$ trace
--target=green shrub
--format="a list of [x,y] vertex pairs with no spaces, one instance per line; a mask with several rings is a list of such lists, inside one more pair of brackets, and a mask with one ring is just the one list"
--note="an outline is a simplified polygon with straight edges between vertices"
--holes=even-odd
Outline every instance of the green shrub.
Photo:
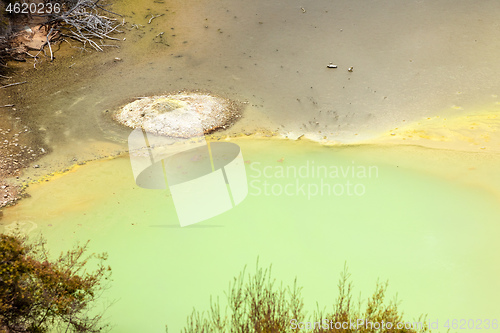
[[[210,297],[210,309],[206,312],[199,312],[194,309],[182,331],[184,333],[284,333],[302,331],[317,333],[332,333],[336,332],[353,333],[379,332],[384,333],[416,333],[429,332],[423,316],[418,321],[423,325],[416,328],[398,328],[385,326],[381,330],[376,329],[377,323],[397,323],[404,322],[403,314],[399,312],[396,301],[385,303],[385,295],[388,283],[377,283],[375,292],[367,301],[364,311],[361,300],[354,306],[352,298],[352,292],[353,286],[346,266],[342,272],[338,285],[339,295],[333,306],[333,312],[324,314],[324,311],[317,310],[311,318],[306,319],[301,292],[302,288],[297,286],[296,280],[293,286],[284,288],[283,284],[276,286],[275,280],[271,278],[271,267],[264,270],[257,265],[256,274],[245,276],[245,269],[232,281],[226,294],[227,304],[225,312],[221,313],[219,301],[213,302]],[[368,321],[358,327],[336,327],[334,323],[357,323],[358,318]]]
[[[28,243],[25,237],[0,234],[0,332],[26,332],[39,333],[57,330],[68,332],[100,332],[105,326],[100,325],[101,315],[90,315],[86,312],[100,294],[104,287],[101,283],[110,276],[110,268],[104,265],[106,254],[85,256],[88,242],[60,255],[56,260],[50,260],[42,239],[35,243]],[[94,272],[86,272],[87,261],[92,258],[98,259],[98,263]]]

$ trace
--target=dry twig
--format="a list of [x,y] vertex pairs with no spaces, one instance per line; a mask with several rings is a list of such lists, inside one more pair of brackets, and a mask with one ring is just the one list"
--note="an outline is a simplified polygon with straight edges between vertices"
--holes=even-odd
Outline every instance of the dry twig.
[[165,14],[161,14],[157,15],[150,15],[153,16],[149,19],[148,24],[151,24],[152,20],[159,17],[163,16]]
[[9,87],[17,85],[21,85],[22,84],[27,83],[27,81],[22,81],[24,82],[20,82],[4,85],[5,86],[0,86],[0,89]]
[[[51,61],[53,61],[53,54],[50,42],[50,36],[53,30],[53,29],[52,27],[46,37],[46,44],[48,44],[49,48]],[[43,46],[42,47],[43,49]]]
[[75,0],[71,8],[60,14],[52,14],[48,24],[59,25],[61,28],[61,36],[68,37],[78,41],[82,43],[84,48],[88,45],[97,50],[103,51],[102,47],[112,45],[100,45],[94,40],[97,39],[121,40],[110,35],[113,33],[123,32],[117,29],[124,24],[124,19],[121,23],[117,19],[108,17],[102,14],[102,11],[121,16],[104,8],[99,4],[99,0]]

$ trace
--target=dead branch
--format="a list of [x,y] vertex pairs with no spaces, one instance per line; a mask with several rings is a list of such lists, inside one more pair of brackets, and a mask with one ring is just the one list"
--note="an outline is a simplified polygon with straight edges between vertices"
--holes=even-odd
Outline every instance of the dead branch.
[[[50,53],[50,58],[52,62],[53,60],[53,54],[50,42],[50,39],[49,38],[53,30],[53,29],[52,27],[46,37],[46,44],[48,44]],[[45,43],[43,47],[42,45],[42,50],[45,45]]]
[[40,52],[40,51],[35,55],[33,55],[27,51],[26,51],[23,53],[27,55],[32,58],[33,58],[33,63],[34,69],[36,69],[36,65],[38,62],[38,57],[39,59],[38,55]]
[[24,82],[20,82],[4,85],[5,86],[0,86],[0,89],[9,87],[17,85],[21,85],[22,84],[27,83],[27,81],[22,81]]
[[104,12],[119,16],[121,15],[112,12],[104,8],[99,3],[99,1],[91,0],[75,0],[69,9],[59,14],[52,14],[48,24],[60,26],[62,36],[70,38],[82,43],[84,48],[87,46],[103,52],[102,45],[96,43],[95,39],[106,40],[121,40],[110,35],[116,33],[122,33],[117,29],[125,23],[123,19],[121,23],[117,19],[101,14]]
[[157,15],[150,15],[153,16],[149,19],[148,24],[151,24],[152,20],[159,17],[163,16],[165,14],[161,14]]
[[23,53],[31,57],[32,58],[37,58],[37,55],[33,55],[27,51],[26,51]]

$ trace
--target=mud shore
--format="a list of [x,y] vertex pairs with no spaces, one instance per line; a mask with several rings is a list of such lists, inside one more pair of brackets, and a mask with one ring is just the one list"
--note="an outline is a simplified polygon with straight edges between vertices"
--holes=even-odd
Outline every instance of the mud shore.
[[[5,86],[0,91],[0,202],[0,208],[14,204],[23,196],[23,187],[13,180],[20,177],[22,169],[28,167],[48,150],[36,138],[29,127],[25,124],[18,115],[18,110],[14,104],[10,104],[10,89],[14,89],[16,82],[15,71],[12,76],[2,75],[0,79],[0,86]],[[18,61],[25,61],[29,51],[36,50],[40,51],[47,38],[47,30],[39,24],[42,18],[33,18],[28,21],[26,17],[12,21],[4,33],[11,32],[10,39],[6,42],[9,47],[8,57]],[[3,74],[14,71],[9,67],[4,67]]]
[[[43,73],[37,70],[43,67],[41,63],[55,60],[54,53],[60,50],[60,46],[55,41],[62,42],[59,38],[59,32],[51,33],[51,27],[60,23],[48,23],[48,15],[15,14],[3,16],[5,9],[2,2],[0,5],[0,153],[0,208],[15,204],[23,195],[24,187],[26,183],[33,180],[28,176],[28,181],[20,178],[30,174],[38,176],[55,170],[46,170],[36,162],[49,152],[50,148],[43,133],[44,127],[32,118],[31,108],[34,102],[38,103],[39,99],[31,99],[31,95],[37,95],[38,88],[44,90],[45,84],[37,88],[36,84],[29,86],[27,77],[44,77]],[[27,168],[33,168],[41,172],[22,172]],[[30,3],[42,4],[44,0],[34,0]],[[26,75],[29,70],[33,72]],[[63,53],[62,57],[68,56]]]

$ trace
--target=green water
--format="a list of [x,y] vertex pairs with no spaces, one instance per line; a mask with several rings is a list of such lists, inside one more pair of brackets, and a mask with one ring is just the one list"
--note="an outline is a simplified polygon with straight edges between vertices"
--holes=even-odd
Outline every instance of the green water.
[[[0,228],[9,229],[16,221],[33,235],[42,232],[55,254],[90,238],[92,250],[108,252],[114,280],[101,305],[117,300],[107,313],[115,333],[163,332],[167,323],[171,332],[178,332],[193,309],[206,310],[210,295],[222,297],[230,279],[246,265],[253,267],[258,256],[263,267],[273,263],[273,276],[289,285],[296,276],[303,289],[306,309],[312,312],[317,303],[329,309],[335,298],[338,275],[347,261],[357,290],[366,299],[374,289],[377,278],[390,281],[389,298],[397,293],[408,320],[427,312],[429,319],[498,319],[499,279],[500,156],[494,154],[450,152],[411,147],[354,146],[329,148],[305,141],[239,139],[250,185],[248,197],[235,208],[199,224],[180,229],[173,201],[168,191],[142,189],[135,185],[128,156],[89,163],[68,173],[29,188],[30,197],[3,211]],[[125,151],[129,130],[112,123],[109,113],[136,98],[184,89],[204,89],[239,101],[247,101],[244,117],[229,131],[243,134],[267,130],[341,142],[354,142],[427,117],[451,117],[477,110],[477,105],[498,105],[498,3],[493,1],[391,2],[314,1],[306,4],[301,1],[180,1],[156,2],[117,0],[113,9],[125,15],[127,21],[119,48],[100,53],[69,54],[72,49],[64,42],[56,60],[38,65],[27,63],[18,81],[29,83],[10,89],[5,104],[16,104],[17,115],[51,151],[37,162],[41,168],[28,168],[19,181],[37,178],[79,162]],[[327,167],[326,185],[320,193],[321,176],[281,177],[281,172],[309,169]],[[325,67],[330,61],[340,66],[336,71]],[[163,15],[148,23],[150,15]],[[338,192],[328,194],[327,185]]]
[[[313,143],[270,140],[236,140],[242,149],[250,185],[248,197],[235,208],[201,223],[185,228],[179,226],[171,196],[164,190],[146,190],[135,186],[128,156],[91,163],[67,174],[31,188],[32,197],[5,211],[3,224],[31,221],[37,224],[31,234],[42,232],[55,252],[71,247],[75,242],[91,239],[91,250],[108,252],[114,280],[101,303],[118,300],[107,312],[109,321],[114,325],[112,332],[164,332],[167,323],[171,332],[179,331],[194,306],[201,311],[207,308],[210,295],[223,297],[229,282],[246,264],[253,268],[258,256],[263,267],[272,263],[274,277],[290,285],[296,276],[303,287],[306,309],[312,312],[318,303],[329,309],[336,296],[336,283],[345,261],[349,265],[357,291],[367,298],[373,290],[377,279],[389,280],[389,298],[397,293],[408,320],[426,312],[431,320],[493,318],[498,315],[498,254],[500,246],[496,241],[500,230],[498,198],[482,186],[463,183],[410,167],[402,161],[410,159],[404,148],[375,148],[371,147],[327,148]],[[303,168],[307,164],[347,171],[355,165],[357,171],[372,167],[372,175],[359,173],[323,179],[330,184],[344,184],[348,181],[363,187],[364,195],[310,194],[309,198],[300,191],[293,195],[264,195],[263,180],[268,181],[276,191],[282,186],[296,182],[294,178],[280,177],[279,171]],[[414,148],[413,153],[428,161],[435,152]],[[320,181],[311,175],[299,178],[300,183],[312,186]],[[438,152],[442,157],[453,153]]]

